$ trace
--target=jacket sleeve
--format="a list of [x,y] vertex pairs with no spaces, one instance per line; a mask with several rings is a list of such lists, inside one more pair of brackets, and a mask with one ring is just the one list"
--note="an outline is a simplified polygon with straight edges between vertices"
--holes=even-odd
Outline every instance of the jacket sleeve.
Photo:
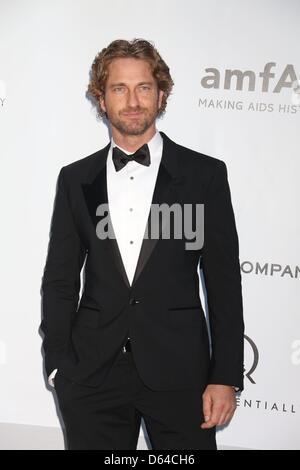
[[231,385],[243,390],[244,356],[244,327],[241,277],[239,255],[239,244],[227,175],[227,169],[225,163],[219,160],[209,186],[204,208],[204,245],[202,265],[208,304],[212,351],[209,381],[210,384],[216,384]]
[[80,289],[80,273],[84,262],[86,250],[82,244],[75,226],[69,203],[65,180],[63,167],[60,171],[57,182],[55,199],[50,227],[50,232],[47,257],[42,279],[41,291],[42,303],[42,321],[40,327],[44,335],[43,346],[45,357],[45,367],[48,377],[54,369],[58,368],[60,358],[67,348],[71,335],[72,318],[77,309]]

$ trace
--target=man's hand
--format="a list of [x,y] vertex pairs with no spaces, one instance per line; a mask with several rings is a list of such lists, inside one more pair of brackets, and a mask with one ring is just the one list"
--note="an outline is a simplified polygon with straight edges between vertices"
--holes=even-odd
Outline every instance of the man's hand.
[[225,385],[219,385],[211,384],[207,386],[207,387],[203,395],[203,411],[205,422],[201,426],[202,429],[208,429],[217,426],[223,425],[228,423],[232,418],[236,408],[236,403],[235,392],[234,387]]

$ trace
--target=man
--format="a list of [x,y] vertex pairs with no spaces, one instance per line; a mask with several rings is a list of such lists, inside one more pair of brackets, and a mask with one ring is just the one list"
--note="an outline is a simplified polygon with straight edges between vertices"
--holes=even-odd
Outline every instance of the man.
[[[59,175],[51,227],[47,259],[42,282],[43,316],[41,326],[44,336],[45,363],[50,383],[54,383],[66,429],[68,449],[135,449],[143,416],[153,449],[216,449],[215,428],[231,421],[236,406],[235,389],[243,389],[243,321],[241,283],[237,235],[225,163],[221,160],[198,153],[175,143],[155,127],[156,119],[164,113],[173,84],[168,67],[152,44],[144,40],[117,40],[101,51],[94,60],[88,92],[96,99],[100,115],[108,120],[112,136],[110,144],[98,152],[62,168]],[[171,208],[174,204],[182,208],[204,205],[204,244],[187,249],[185,237],[162,237],[162,220],[159,236],[147,237],[145,229],[158,224],[152,217],[152,208],[163,205]],[[211,354],[207,327],[199,295],[199,261],[202,267],[208,299],[211,346]],[[84,287],[79,304],[80,274],[84,264]]]

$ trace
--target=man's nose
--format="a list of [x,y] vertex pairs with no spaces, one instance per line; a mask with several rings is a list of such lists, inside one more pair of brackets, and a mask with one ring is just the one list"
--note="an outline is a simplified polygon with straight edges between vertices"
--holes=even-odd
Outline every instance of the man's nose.
[[128,95],[128,104],[130,107],[134,107],[138,106],[139,103],[137,94],[135,90],[129,90]]

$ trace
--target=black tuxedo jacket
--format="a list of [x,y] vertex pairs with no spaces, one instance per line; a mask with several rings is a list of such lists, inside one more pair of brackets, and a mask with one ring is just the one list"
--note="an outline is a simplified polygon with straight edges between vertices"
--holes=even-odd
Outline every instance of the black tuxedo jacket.
[[[110,144],[94,154],[63,167],[59,173],[52,217],[47,257],[41,285],[43,317],[40,327],[44,335],[43,343],[46,371],[48,375],[57,367],[61,374],[75,382],[91,386],[99,386],[103,383],[127,337],[131,337],[133,357],[144,384],[154,390],[172,390],[202,387],[209,383],[232,385],[243,388],[243,334],[244,330],[238,241],[225,162],[199,153],[176,144],[162,132],[163,152],[153,196],[152,204],[204,204],[204,246],[196,250],[185,250],[185,239],[144,238],[132,285],[128,281],[116,240],[112,238],[101,240],[96,233],[96,226],[100,219],[95,213],[99,204],[107,203],[106,161]],[[208,303],[212,350],[210,354],[208,330],[199,295],[199,260],[203,271]],[[80,274],[84,265],[82,294],[80,299]]]

